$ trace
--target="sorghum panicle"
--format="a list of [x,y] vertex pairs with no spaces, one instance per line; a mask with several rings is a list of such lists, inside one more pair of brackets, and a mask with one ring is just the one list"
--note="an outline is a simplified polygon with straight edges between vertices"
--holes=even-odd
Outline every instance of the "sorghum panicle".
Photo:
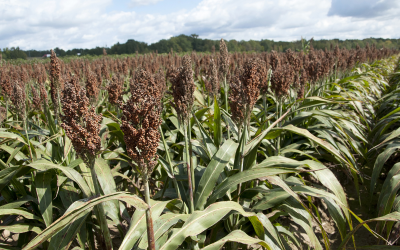
[[112,80],[107,89],[109,97],[109,102],[112,104],[119,104],[119,102],[122,96],[122,85],[119,78],[115,75],[113,75]]
[[22,85],[18,82],[15,82],[14,84],[12,93],[10,98],[13,105],[13,107],[16,113],[19,113],[23,120],[24,118],[25,120],[25,112],[26,104],[25,99],[26,101],[26,95],[24,90],[24,86],[20,86]]
[[228,73],[229,67],[229,56],[228,49],[224,40],[222,38],[220,41],[220,72],[222,76],[224,76]]
[[136,71],[134,79],[131,85],[131,91],[132,95],[126,104],[120,106],[123,112],[121,129],[124,134],[124,139],[127,151],[132,160],[136,162],[144,178],[148,178],[151,174],[157,162],[157,148],[159,144],[160,134],[158,129],[161,123],[160,115],[161,113],[161,101],[162,95],[159,84],[157,83],[152,75],[143,69],[140,69]]
[[62,119],[63,122],[61,126],[64,129],[66,134],[71,141],[77,154],[87,163],[89,162],[89,158],[94,157],[101,147],[101,140],[99,135],[100,129],[100,123],[102,119],[102,115],[95,112],[95,108],[90,106],[89,100],[83,87],[82,88],[74,77],[71,81],[67,82],[63,91],[62,108],[63,112]]
[[220,89],[220,85],[218,77],[218,72],[216,63],[214,59],[210,59],[209,79],[209,83],[211,86],[211,93],[209,89],[209,91],[213,96],[217,96]]
[[189,55],[185,55],[183,59],[183,67],[178,68],[176,72],[170,71],[170,80],[172,84],[172,92],[174,100],[173,106],[177,112],[179,118],[182,122],[188,120],[194,100],[193,94],[195,89],[193,78],[193,74],[191,60]]

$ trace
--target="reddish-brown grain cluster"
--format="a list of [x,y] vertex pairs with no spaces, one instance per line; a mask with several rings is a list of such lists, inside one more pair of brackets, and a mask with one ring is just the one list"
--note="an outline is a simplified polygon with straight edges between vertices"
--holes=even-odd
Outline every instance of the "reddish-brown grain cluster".
[[296,74],[293,68],[290,64],[286,63],[282,65],[278,65],[278,66],[273,72],[271,79],[271,88],[274,92],[277,97],[280,98],[287,95],[289,91],[291,85],[294,81],[295,75]]
[[33,106],[32,106],[34,110],[41,110],[41,99],[38,92],[33,84],[31,84],[32,103]]
[[[273,52],[251,53],[228,53],[226,43],[221,39],[220,50],[214,54],[201,54],[193,52],[185,59],[172,51],[166,55],[152,53],[121,58],[115,58],[106,56],[91,61],[81,58],[66,62],[58,59],[53,50],[49,63],[29,63],[14,65],[7,61],[3,62],[0,71],[1,95],[9,101],[16,81],[29,91],[29,96],[37,100],[35,90],[30,87],[32,83],[39,90],[41,101],[44,105],[47,101],[47,90],[49,88],[53,105],[52,110],[58,115],[58,98],[61,97],[64,82],[68,82],[75,77],[85,85],[87,94],[93,104],[100,89],[107,87],[110,102],[118,105],[121,100],[122,94],[126,90],[124,84],[129,75],[133,77],[137,68],[143,68],[148,72],[152,74],[157,82],[164,82],[167,75],[171,82],[174,99],[174,103],[180,117],[187,117],[193,103],[194,79],[205,79],[204,83],[211,94],[216,95],[225,74],[227,82],[235,82],[235,72],[244,67],[247,61],[257,58],[262,62],[266,71],[271,70],[271,86],[268,86],[268,77],[263,78],[259,84],[260,92],[263,96],[270,89],[278,96],[285,96],[291,87],[297,92],[298,98],[302,97],[308,84],[312,85],[322,80],[336,72],[348,70],[362,63],[384,58],[397,53],[399,50],[377,49],[375,45],[368,45],[364,48],[359,47],[350,50],[332,46],[330,50],[318,50],[311,47],[308,53],[288,51],[284,53]],[[217,76],[215,73],[215,67],[219,72]],[[183,61],[190,60],[189,64]],[[33,105],[26,107],[31,109]]]
[[11,95],[11,103],[12,101],[14,111],[19,114],[22,118],[23,119],[25,119],[26,100],[26,96],[23,84],[20,84],[22,83],[16,81],[14,84],[13,89]]
[[122,97],[121,95],[123,90],[123,80],[122,78],[117,76],[118,75],[113,75],[112,80],[112,81],[107,88],[108,94],[108,99],[110,103],[115,105],[119,103]]
[[192,68],[191,59],[187,54],[183,59],[183,66],[179,68],[175,71],[169,71],[169,78],[172,85],[172,93],[174,100],[173,106],[177,112],[179,120],[183,122],[188,120],[194,100],[193,94],[195,90],[194,80],[193,79],[193,72]]
[[59,103],[60,93],[61,71],[60,63],[54,51],[52,50],[51,49],[50,66],[50,81],[51,85],[50,94],[53,104],[55,114],[58,116]]
[[1,89],[3,97],[6,100],[8,100],[11,96],[13,88],[10,80],[10,76],[9,72],[6,72],[5,69],[1,69],[3,70],[0,70],[0,77]]
[[257,58],[252,59],[245,63],[243,68],[238,70],[237,71],[236,75],[233,79],[230,84],[230,92],[229,101],[234,122],[240,126],[244,121],[244,119],[249,119],[252,110],[259,96],[260,92],[260,87],[267,78],[267,71],[264,62]]
[[85,84],[86,89],[86,93],[88,97],[92,103],[95,103],[98,97],[99,91],[98,85],[99,85],[97,81],[98,80],[96,76],[90,69],[90,67],[89,67],[86,74],[86,86]]
[[124,139],[127,151],[132,160],[135,161],[141,171],[143,176],[146,178],[151,174],[157,162],[157,154],[156,154],[160,136],[158,129],[161,123],[161,102],[163,87],[159,82],[157,82],[151,74],[143,69],[136,70],[136,72],[131,84],[131,98],[124,105],[120,105],[123,112],[121,129],[124,134]]
[[220,41],[220,72],[222,76],[222,77],[226,76],[229,70],[229,55],[227,47],[225,42],[222,38]]
[[89,99],[86,95],[85,89],[79,86],[77,79],[73,78],[68,82],[67,82],[63,91],[62,108],[63,112],[62,119],[63,122],[61,126],[64,128],[66,134],[71,141],[76,152],[84,161],[88,163],[90,158],[94,158],[96,154],[101,148],[101,142],[99,134],[100,130],[100,123],[102,119],[102,114],[96,114],[94,107],[90,107]]
[[218,72],[216,63],[214,59],[212,58],[210,61],[208,73],[208,77],[203,77],[205,84],[205,86],[207,90],[211,96],[217,96],[220,89],[220,83],[218,77]]

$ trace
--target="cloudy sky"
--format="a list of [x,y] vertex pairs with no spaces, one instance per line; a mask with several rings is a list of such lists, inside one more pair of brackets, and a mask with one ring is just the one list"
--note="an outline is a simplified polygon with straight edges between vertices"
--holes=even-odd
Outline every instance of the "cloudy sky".
[[359,39],[372,37],[393,38],[400,38],[400,0],[394,0],[239,0],[67,0],[0,0],[0,48],[18,46],[23,49],[48,49],[58,47],[65,49],[111,46],[117,42],[125,43],[129,38],[150,43],[181,34],[189,35],[195,33],[201,38],[218,39],[254,40],[269,39],[285,41],[297,40],[302,37],[320,39],[338,38],[343,39]]

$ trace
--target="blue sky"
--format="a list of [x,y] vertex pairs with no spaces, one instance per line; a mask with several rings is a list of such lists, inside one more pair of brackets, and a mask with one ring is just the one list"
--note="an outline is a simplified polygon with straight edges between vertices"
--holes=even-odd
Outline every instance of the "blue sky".
[[122,11],[127,12],[134,11],[141,14],[150,14],[155,15],[159,14],[172,13],[178,10],[190,10],[195,8],[201,1],[197,0],[158,0],[154,1],[142,0],[137,1],[125,0],[115,0],[105,9],[109,13],[115,11]]
[[109,0],[0,0],[0,48],[19,46],[23,49],[48,49],[58,47],[65,49],[111,46],[117,42],[123,43],[130,39],[151,43],[177,35],[197,33],[201,38],[216,39],[256,40],[267,39],[286,41],[298,40],[302,37],[318,39],[359,39],[372,37],[393,38],[400,38],[400,0],[250,0]]

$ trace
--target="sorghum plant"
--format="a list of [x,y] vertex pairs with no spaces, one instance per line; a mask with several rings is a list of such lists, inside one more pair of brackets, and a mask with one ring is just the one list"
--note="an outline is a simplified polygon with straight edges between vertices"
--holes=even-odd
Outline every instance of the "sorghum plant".
[[[123,113],[121,130],[123,130],[127,153],[136,164],[143,180],[145,188],[145,197],[146,203],[150,206],[150,202],[149,179],[157,162],[157,149],[160,139],[160,133],[158,129],[161,123],[161,109],[162,87],[157,83],[152,75],[143,69],[136,70],[134,78],[134,84],[131,84],[131,97],[126,104],[122,105],[121,109]],[[148,243],[149,241],[149,249],[155,250],[155,243],[152,218],[150,208],[146,212]]]
[[[61,118],[63,122],[61,126],[70,140],[78,156],[89,166],[96,196],[100,196],[101,194],[96,172],[94,167],[96,156],[101,147],[101,142],[99,134],[102,115],[96,114],[94,107],[90,107],[90,103],[84,88],[80,87],[77,79],[73,78],[66,84],[63,91],[62,108],[63,114]],[[99,244],[104,241],[106,249],[108,250],[112,249],[112,245],[110,233],[108,228],[103,206],[102,204],[98,204],[95,209],[97,218],[99,221],[102,234],[98,236],[98,242]]]

